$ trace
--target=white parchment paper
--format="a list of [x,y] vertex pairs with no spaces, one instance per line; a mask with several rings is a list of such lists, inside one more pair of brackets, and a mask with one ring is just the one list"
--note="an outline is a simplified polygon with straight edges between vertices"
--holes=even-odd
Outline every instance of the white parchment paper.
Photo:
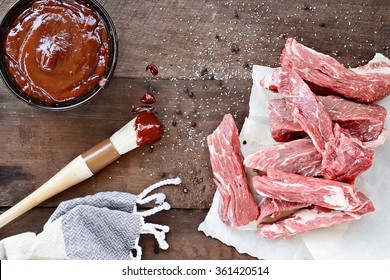
[[[260,259],[384,259],[390,259],[390,142],[389,138],[385,144],[376,149],[372,167],[358,178],[355,185],[373,201],[376,211],[365,215],[359,220],[329,228],[317,230],[305,233],[291,240],[270,240],[264,239],[254,230],[241,230],[228,227],[219,220],[218,209],[220,194],[216,191],[212,205],[204,221],[199,226],[199,230],[204,232],[208,236],[215,238],[228,245],[236,248],[239,253],[246,253]],[[269,119],[266,104],[271,98],[280,98],[281,96],[265,90],[259,86],[259,81],[273,69],[268,67],[254,66],[252,74],[253,83],[249,107],[250,105],[249,115],[246,119],[240,134],[241,143],[245,140],[248,144],[240,146],[244,157],[258,150],[276,144],[269,133]],[[390,96],[377,104],[379,104],[386,107],[390,113]],[[372,61],[390,61],[381,54],[377,54]],[[384,127],[390,129],[389,118],[388,116]],[[253,175],[250,170],[246,170],[249,178]],[[255,198],[259,201],[260,197],[254,192]]]

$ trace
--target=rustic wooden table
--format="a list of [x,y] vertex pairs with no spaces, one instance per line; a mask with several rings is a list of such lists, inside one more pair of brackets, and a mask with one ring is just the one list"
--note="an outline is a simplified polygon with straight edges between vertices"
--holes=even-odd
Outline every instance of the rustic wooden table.
[[[390,0],[351,1],[337,0],[242,1],[195,1],[179,0],[141,1],[99,0],[111,16],[116,26],[119,39],[119,60],[114,77],[106,90],[98,97],[79,109],[61,113],[44,112],[21,103],[1,83],[0,95],[0,212],[5,211],[46,181],[77,155],[109,136],[132,118],[131,109],[140,104],[139,99],[146,90],[156,95],[158,116],[165,127],[165,136],[160,142],[150,147],[142,147],[126,155],[90,179],[50,199],[0,230],[0,238],[27,231],[40,232],[45,222],[61,201],[102,191],[124,191],[136,194],[151,184],[162,179],[179,176],[184,182],[180,187],[163,187],[173,210],[152,216],[151,221],[169,225],[171,230],[167,238],[171,248],[162,252],[150,235],[141,238],[144,259],[251,259],[246,255],[241,255],[231,248],[197,231],[210,206],[215,189],[210,168],[206,138],[218,125],[224,114],[232,112],[240,129],[247,113],[251,84],[251,69],[254,64],[276,66],[286,38],[292,36],[307,45],[336,58],[347,66],[355,66],[366,63],[378,51],[390,57]],[[1,18],[16,0],[0,0],[0,16]],[[159,67],[159,74],[155,77],[144,69],[149,62]]]

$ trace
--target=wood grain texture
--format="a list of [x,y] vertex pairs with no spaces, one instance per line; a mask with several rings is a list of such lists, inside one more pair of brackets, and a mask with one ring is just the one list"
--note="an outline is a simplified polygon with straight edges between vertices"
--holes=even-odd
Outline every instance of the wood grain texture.
[[[119,39],[119,58],[116,72],[107,89],[89,103],[76,110],[57,114],[38,110],[21,103],[1,83],[0,93],[0,207],[12,206],[42,184],[74,158],[109,136],[132,118],[131,109],[141,104],[139,99],[145,91],[153,92],[157,99],[156,108],[158,115],[165,127],[165,136],[159,143],[132,151],[90,179],[45,202],[43,206],[22,217],[0,232],[0,238],[19,232],[41,229],[49,214],[61,201],[102,191],[119,190],[137,194],[150,184],[162,179],[179,176],[184,180],[181,186],[163,188],[168,200],[176,210],[154,217],[155,221],[172,225],[172,230],[168,238],[172,247],[167,252],[155,254],[149,250],[154,241],[146,238],[144,257],[151,259],[198,258],[241,258],[234,250],[195,231],[210,205],[215,190],[210,169],[206,138],[217,126],[225,113],[233,113],[240,130],[248,109],[252,66],[256,64],[274,66],[279,65],[279,57],[286,38],[292,36],[308,46],[332,56],[349,67],[366,63],[378,51],[390,57],[390,1],[384,0],[354,1],[350,0],[232,1],[205,0],[201,1],[175,0],[146,1],[134,0],[99,0],[111,15],[116,27]],[[0,16],[1,18],[16,0],[0,0]],[[158,66],[159,74],[155,77],[145,70],[147,64],[152,62]]]
[[[120,49],[117,76],[124,77],[136,77],[145,76],[143,69],[148,61],[159,64],[161,78],[200,78],[211,75],[218,79],[243,78],[250,78],[250,67],[254,64],[277,66],[279,56],[285,40],[289,36],[295,37],[309,46],[338,58],[347,65],[354,65],[372,58],[375,51],[389,53],[389,2],[385,0],[369,1],[306,1],[298,0],[264,1],[198,1],[178,0],[174,1],[116,1],[117,5],[106,5],[118,29]],[[113,1],[101,1],[105,4]]]

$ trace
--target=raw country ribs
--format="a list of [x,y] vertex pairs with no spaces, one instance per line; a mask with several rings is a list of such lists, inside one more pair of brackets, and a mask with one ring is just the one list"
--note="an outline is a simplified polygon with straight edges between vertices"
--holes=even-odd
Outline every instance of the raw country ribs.
[[363,193],[356,189],[353,185],[336,181],[321,178],[307,177],[301,175],[286,173],[276,169],[269,169],[266,176],[255,176],[253,179],[253,185],[257,192],[263,196],[291,202],[295,202],[307,204],[312,204],[336,210],[340,210],[352,212],[357,212],[366,207],[371,202]]
[[333,127],[333,124],[323,105],[296,72],[282,72],[280,84],[278,90],[285,98],[287,106],[290,106],[294,119],[310,137],[314,145],[322,156],[322,174],[325,178],[339,181],[350,182],[354,182],[357,176],[364,172],[371,166],[374,153],[373,149],[365,146],[357,139],[344,132],[337,123]]
[[273,146],[259,151],[246,157],[244,161],[245,166],[261,172],[266,173],[269,168],[277,168],[289,173],[294,173],[306,176],[321,176],[322,157],[315,147],[310,139],[300,139]]
[[244,226],[257,219],[258,215],[258,208],[250,191],[246,175],[243,164],[242,156],[240,150],[240,144],[238,135],[238,131],[233,118],[230,114],[224,116],[222,122],[212,134],[207,137],[208,145],[210,153],[210,160],[213,172],[214,179],[222,198],[219,205],[219,214],[222,221],[229,226],[234,227]]
[[[363,142],[372,141],[378,138],[382,131],[384,123],[387,113],[386,108],[375,104],[365,104],[351,101],[341,97],[333,96],[317,96],[318,100],[322,103],[326,112],[332,121],[337,123],[352,136],[357,138]],[[271,134],[275,141],[284,142],[305,137],[307,135],[298,123],[294,120],[291,108],[286,103],[284,98],[272,99],[268,104]]]
[[[255,189],[261,194],[266,196],[259,205],[260,211],[258,231],[264,238],[273,239],[288,239],[306,231],[317,229],[355,220],[360,219],[362,215],[374,211],[375,209],[371,201],[361,192],[351,185],[335,181],[318,178],[311,178],[298,175],[290,174],[273,169],[269,169],[267,176],[261,176],[254,177],[253,182]],[[293,211],[287,215],[269,223],[266,217],[274,218],[286,211]]]
[[287,213],[290,211],[305,208],[311,205],[311,203],[307,203],[291,202],[268,197],[264,197],[259,204],[260,216],[259,214],[258,221],[261,222],[265,222],[262,220],[268,217],[269,218],[273,218],[271,219],[277,218],[282,214]]
[[294,38],[289,38],[286,42],[281,58],[282,67],[283,71],[290,69],[295,72],[304,80],[323,88],[325,88],[342,96],[362,102],[374,102],[382,99],[390,94],[390,67],[386,67],[386,63],[382,63],[380,66],[372,64],[365,68],[359,69],[356,71],[346,68],[336,60],[327,55],[315,51],[299,43]]
[[270,224],[262,223],[258,224],[258,231],[261,236],[268,239],[290,239],[301,233],[312,230],[331,226],[360,219],[363,214],[374,211],[372,204],[361,210],[360,212],[349,212],[330,209],[318,206],[314,206],[298,210],[289,216]]

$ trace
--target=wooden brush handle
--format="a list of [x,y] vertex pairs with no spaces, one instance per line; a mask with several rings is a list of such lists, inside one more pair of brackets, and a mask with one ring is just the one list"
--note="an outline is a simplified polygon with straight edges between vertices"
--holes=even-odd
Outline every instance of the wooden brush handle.
[[81,155],[86,164],[93,174],[95,174],[102,169],[107,166],[120,157],[120,155],[110,140],[106,139]]
[[67,165],[48,181],[28,196],[1,215],[0,216],[0,228],[7,224],[13,220],[46,200],[63,191],[89,178],[106,166],[110,164],[120,156],[108,138],[76,158]]

